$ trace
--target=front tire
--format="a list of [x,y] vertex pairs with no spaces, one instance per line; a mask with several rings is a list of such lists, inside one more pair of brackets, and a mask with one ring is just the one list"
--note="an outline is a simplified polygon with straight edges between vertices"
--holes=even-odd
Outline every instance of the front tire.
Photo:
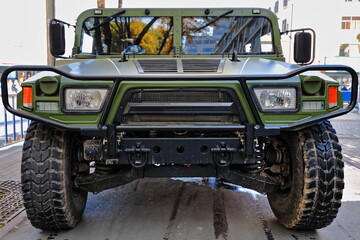
[[288,186],[288,188],[273,192],[267,195],[271,208],[281,224],[287,228],[294,229],[318,229],[328,226],[336,216],[341,205],[342,191],[344,187],[344,178],[342,157],[341,150],[336,133],[329,121],[325,121],[300,131],[289,134],[290,138],[288,142],[291,163],[290,170],[291,174]]
[[42,229],[57,230],[73,228],[80,220],[83,214],[87,198],[87,192],[78,189],[74,186],[73,179],[76,174],[73,168],[78,162],[74,153],[74,138],[70,133],[52,128],[44,124],[32,122],[28,129],[23,148],[23,152],[21,169],[22,179],[22,185],[24,204],[29,220],[34,227]]

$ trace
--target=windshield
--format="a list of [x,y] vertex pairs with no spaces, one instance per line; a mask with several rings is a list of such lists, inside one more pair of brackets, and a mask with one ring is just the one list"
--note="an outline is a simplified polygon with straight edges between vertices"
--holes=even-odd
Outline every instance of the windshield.
[[265,17],[223,17],[219,18],[215,17],[183,17],[182,20],[183,27],[182,48],[182,54],[193,55],[215,55],[230,54],[235,50],[242,55],[273,54],[274,52],[274,48],[272,38],[271,24],[269,19]]
[[91,17],[86,20],[83,25],[82,46],[81,51],[82,53],[103,54],[120,54],[124,51],[128,54],[149,54],[153,55],[160,54],[171,54],[173,47],[173,21],[171,17],[114,17],[110,22],[97,27],[105,19],[102,17]]
[[99,55],[119,55],[122,53],[138,55],[167,55],[174,54],[174,35],[179,38],[175,43],[181,45],[181,54],[186,55],[229,55],[236,51],[240,55],[256,55],[275,54],[273,39],[272,26],[268,18],[261,16],[225,16],[232,12],[227,12],[219,16],[181,17],[181,31],[174,30],[174,21],[173,17],[140,17],[118,16],[109,18],[101,17],[90,17],[85,20],[82,27],[82,44],[80,50],[81,53],[89,53]]

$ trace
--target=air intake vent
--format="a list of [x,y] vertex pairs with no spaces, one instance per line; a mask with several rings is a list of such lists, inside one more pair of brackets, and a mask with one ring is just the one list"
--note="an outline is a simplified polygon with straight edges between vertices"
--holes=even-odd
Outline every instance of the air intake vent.
[[176,59],[164,59],[160,60],[138,60],[134,62],[137,63],[137,66],[140,73],[144,73],[161,72],[177,72],[177,63]]
[[183,59],[182,61],[183,67],[183,71],[186,72],[221,72],[222,70],[222,66],[220,69],[220,66],[221,60],[215,59]]
[[134,60],[140,74],[141,73],[186,73],[207,72],[218,73],[222,72],[224,66],[225,60],[215,59],[158,59],[143,59],[139,60]]

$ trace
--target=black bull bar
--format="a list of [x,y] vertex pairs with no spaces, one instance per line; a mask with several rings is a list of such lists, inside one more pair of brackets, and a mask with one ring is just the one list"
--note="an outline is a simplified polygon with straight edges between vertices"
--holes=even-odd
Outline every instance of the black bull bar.
[[[6,110],[15,115],[35,121],[44,123],[70,131],[80,131],[83,135],[94,136],[108,136],[109,129],[117,131],[149,131],[153,130],[160,131],[188,130],[225,131],[246,131],[248,135],[254,137],[261,136],[276,135],[280,133],[280,130],[289,130],[311,125],[318,122],[345,114],[351,111],[356,106],[358,91],[358,74],[350,67],[342,65],[311,65],[301,67],[284,74],[233,75],[223,76],[214,74],[210,75],[192,76],[174,75],[152,75],[132,76],[124,75],[120,76],[114,75],[101,76],[93,75],[75,75],[56,67],[44,66],[13,66],[6,69],[3,73],[1,80],[2,101]],[[249,124],[234,126],[139,126],[108,126],[104,124],[111,105],[107,104],[104,109],[99,125],[95,127],[77,126],[70,126],[48,119],[43,118],[25,111],[20,111],[10,106],[8,98],[7,78],[9,74],[14,71],[47,71],[54,72],[68,78],[83,81],[94,81],[105,80],[114,82],[109,94],[110,102],[114,98],[119,85],[123,81],[134,81],[139,80],[144,81],[179,81],[224,80],[233,80],[238,81],[241,85],[248,101],[253,115],[257,124]],[[265,81],[287,79],[307,71],[346,71],[352,76],[351,93],[351,99],[349,105],[345,108],[341,109],[313,118],[307,119],[283,126],[267,126],[262,124],[255,104],[251,96],[250,91],[246,85],[246,81],[253,80],[261,80]]]

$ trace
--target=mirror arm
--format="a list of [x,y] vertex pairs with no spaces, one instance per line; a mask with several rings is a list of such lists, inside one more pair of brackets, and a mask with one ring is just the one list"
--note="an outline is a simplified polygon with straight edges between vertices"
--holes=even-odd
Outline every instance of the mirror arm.
[[68,26],[69,27],[75,27],[73,28],[77,27],[75,25],[71,25],[70,23],[65,22],[58,19],[54,19],[50,20],[53,21],[57,23],[61,23]]

